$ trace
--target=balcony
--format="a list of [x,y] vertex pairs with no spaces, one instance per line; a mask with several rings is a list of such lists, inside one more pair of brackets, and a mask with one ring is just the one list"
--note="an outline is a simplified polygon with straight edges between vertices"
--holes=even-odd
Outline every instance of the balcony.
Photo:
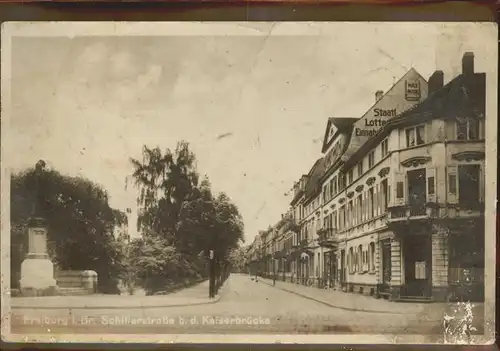
[[337,229],[335,228],[324,228],[326,229],[321,229],[317,231],[318,237],[318,244],[323,247],[329,247],[331,248],[336,247],[337,239]]
[[412,205],[406,204],[401,206],[389,208],[388,213],[387,221],[390,222],[415,219],[428,218],[432,217],[436,215],[435,206],[429,203],[427,204]]
[[430,223],[430,219],[438,217],[438,210],[436,205],[432,203],[428,203],[426,204],[412,205],[406,204],[401,206],[388,208],[387,225],[395,231],[406,232],[416,228],[410,227],[421,224],[427,225]]
[[300,233],[300,229],[301,229],[300,225],[293,219],[288,219],[284,227],[286,231],[291,231],[295,233]]

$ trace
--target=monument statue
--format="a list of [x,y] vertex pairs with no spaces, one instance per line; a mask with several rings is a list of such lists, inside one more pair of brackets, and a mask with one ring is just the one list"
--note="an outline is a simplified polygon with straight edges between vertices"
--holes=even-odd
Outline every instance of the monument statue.
[[42,295],[46,294],[52,289],[57,289],[56,281],[54,278],[54,267],[47,253],[47,226],[40,207],[42,200],[40,188],[40,180],[45,168],[45,161],[39,161],[35,167],[35,200],[33,206],[32,215],[28,223],[28,252],[24,260],[21,265],[21,278],[20,282],[21,292],[24,295]]

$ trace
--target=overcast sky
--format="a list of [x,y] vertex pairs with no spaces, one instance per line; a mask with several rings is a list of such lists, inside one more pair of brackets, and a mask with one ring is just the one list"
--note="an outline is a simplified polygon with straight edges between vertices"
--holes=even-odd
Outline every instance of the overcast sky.
[[375,90],[386,90],[412,66],[427,79],[436,68],[444,70],[446,80],[459,73],[461,56],[464,51],[475,51],[476,69],[481,70],[489,41],[477,40],[480,28],[472,24],[462,24],[462,31],[451,25],[446,28],[439,24],[308,24],[296,25],[298,35],[283,35],[282,25],[262,24],[244,24],[263,35],[209,36],[174,36],[95,36],[16,38],[12,39],[12,110],[9,133],[12,167],[17,170],[34,165],[38,159],[45,159],[50,166],[65,174],[82,175],[100,184],[108,190],[112,207],[135,209],[135,192],[125,189],[125,177],[133,172],[128,157],[140,157],[143,143],[151,147],[174,148],[178,140],[188,140],[197,157],[199,173],[208,175],[215,191],[224,191],[237,204],[244,218],[247,242],[260,230],[276,222],[287,209],[290,198],[285,195],[300,176],[308,171],[320,154],[321,144],[328,117],[359,117],[373,104]]

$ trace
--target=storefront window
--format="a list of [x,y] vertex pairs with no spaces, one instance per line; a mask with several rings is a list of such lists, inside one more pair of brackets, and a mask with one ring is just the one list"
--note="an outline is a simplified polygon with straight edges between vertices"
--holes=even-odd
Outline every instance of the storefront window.
[[450,242],[450,255],[449,280],[451,284],[467,284],[480,283],[484,282],[484,237],[483,233],[478,230],[477,233],[473,233],[455,234],[449,238]]

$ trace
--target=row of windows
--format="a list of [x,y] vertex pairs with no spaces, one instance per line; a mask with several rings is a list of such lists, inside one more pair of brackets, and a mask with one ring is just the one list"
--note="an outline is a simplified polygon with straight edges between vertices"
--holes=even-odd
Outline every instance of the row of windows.
[[[368,164],[368,168],[365,170],[363,161],[359,163],[345,174],[340,174],[335,176],[324,186],[321,199],[317,198],[304,208],[301,208],[299,218],[302,219],[317,210],[322,203],[327,203],[348,186],[355,181],[355,169],[356,171],[356,178],[360,177],[374,166],[376,161],[376,156],[374,149],[367,156]],[[456,140],[478,140],[481,134],[480,129],[484,127],[484,123],[475,118],[458,118],[454,125]],[[410,147],[422,145],[426,143],[425,125],[420,125],[405,129],[404,133],[406,140],[406,147]],[[380,151],[381,158],[387,157],[389,150],[388,139],[386,138],[380,144]],[[397,188],[397,196],[402,198],[404,191],[402,185],[398,183]],[[434,193],[434,181],[428,184],[430,192]]]
[[[484,136],[484,131],[480,130],[484,128],[484,124],[480,120],[476,118],[466,117],[458,117],[454,125],[455,127],[455,140],[479,140],[481,136],[481,131]],[[426,138],[425,125],[419,125],[405,129],[406,147],[412,147],[422,145],[427,142]]]
[[[391,187],[385,178],[381,183],[374,185],[351,199],[345,204],[323,218],[322,224],[319,218],[313,218],[302,226],[302,233],[297,239],[297,243],[302,239],[311,240],[310,234],[316,233],[319,228],[332,228],[340,231],[344,231],[385,213],[391,200]],[[395,174],[395,186],[394,203],[398,205],[412,205],[412,212],[419,211],[425,212],[425,203],[436,201],[436,170],[432,168],[419,168],[408,172]],[[481,183],[482,172],[480,164],[467,164],[469,165],[447,166],[447,173],[448,194],[447,201],[451,204],[459,204],[464,208],[475,208],[484,201],[484,196]]]
[[369,188],[367,191],[361,193],[355,198],[350,200],[347,204],[345,215],[346,216],[345,221],[339,229],[342,230],[351,228],[386,212],[390,198],[390,193],[387,179],[384,179],[381,183]]
[[[336,196],[340,192],[344,190],[347,186],[353,183],[355,179],[354,172],[354,167],[347,172],[347,175],[339,174],[338,176],[334,176],[323,188],[323,193],[322,197],[323,203],[326,203]],[[365,172],[373,168],[376,162],[375,154],[375,150],[373,150],[368,153],[367,161],[368,159],[368,167],[365,171],[364,166],[364,162],[363,160],[357,164],[356,169],[357,174],[356,175],[357,178],[361,177]],[[389,153],[388,144],[388,139],[384,139],[380,144],[381,150],[381,157],[384,158]]]
[[[459,204],[463,208],[473,208],[484,201],[484,185],[482,181],[484,174],[480,164],[464,164],[455,166],[450,165],[446,167],[447,181],[447,202],[450,204]],[[423,206],[427,202],[436,202],[436,170],[433,168],[421,168],[402,173],[395,173],[395,180],[396,191],[395,196],[395,203],[398,205]]]
[[348,265],[349,273],[352,274],[356,273],[373,272],[376,270],[375,259],[375,243],[371,242],[366,248],[360,245],[356,248],[353,247],[349,248],[348,261]]
[[[355,168],[357,178],[361,177],[364,173],[372,168],[375,164],[375,150],[373,150],[367,155],[368,163],[368,169],[364,170],[364,162],[362,161],[353,168],[348,171],[346,176],[340,175],[333,177],[323,188],[322,201],[326,203],[336,196],[339,192],[343,191],[345,187],[353,183],[355,179]],[[477,119],[473,118],[458,118],[456,124],[456,140],[478,140],[480,137],[481,122]],[[405,129],[406,147],[410,147],[422,145],[426,143],[425,125],[420,125]],[[381,154],[381,158],[387,157],[389,150],[388,140],[386,137],[380,144]]]
[[[375,217],[384,214],[387,210],[390,199],[390,187],[386,178],[381,183],[374,185],[351,200],[345,205],[341,206],[338,210],[333,211],[323,218],[323,228],[328,229],[335,229],[341,231],[345,230],[362,223]],[[314,219],[303,225],[303,238],[307,238],[308,232],[314,232]],[[320,229],[320,223],[316,221],[316,229]]]
[[307,205],[308,206],[303,207],[303,213],[301,217],[302,218],[306,217],[315,211],[320,205],[320,200],[321,199],[317,198]]

